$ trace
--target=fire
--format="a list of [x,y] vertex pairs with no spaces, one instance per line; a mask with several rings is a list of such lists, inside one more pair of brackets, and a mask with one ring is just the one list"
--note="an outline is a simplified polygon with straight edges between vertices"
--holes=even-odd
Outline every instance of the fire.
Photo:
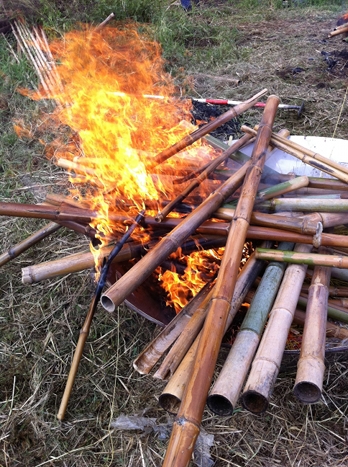
[[196,251],[187,256],[180,254],[180,249],[176,254],[172,255],[173,259],[182,262],[186,263],[186,267],[182,273],[176,272],[176,267],[173,265],[173,270],[159,271],[159,280],[162,286],[167,293],[169,298],[167,304],[172,305],[177,313],[201,290],[206,283],[214,278],[219,267],[224,248],[220,248],[215,250]]

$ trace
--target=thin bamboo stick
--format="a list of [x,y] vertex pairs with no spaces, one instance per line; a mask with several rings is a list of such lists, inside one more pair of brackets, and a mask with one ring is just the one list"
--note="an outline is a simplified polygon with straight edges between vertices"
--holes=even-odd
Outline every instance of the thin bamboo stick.
[[348,267],[348,258],[344,256],[338,255],[334,255],[315,253],[307,253],[287,251],[281,251],[269,249],[264,249],[258,248],[255,250],[256,258],[269,261],[282,261],[295,264],[302,264],[322,266],[326,266],[330,267],[333,266],[338,268],[347,269]]
[[52,222],[43,227],[36,232],[31,235],[27,238],[19,243],[15,245],[10,247],[7,251],[0,255],[0,266],[2,266],[11,260],[17,257],[22,253],[40,241],[58,230],[58,229],[62,227],[58,224]]
[[224,332],[231,301],[234,292],[242,251],[258,185],[260,180],[279,100],[278,96],[270,96],[267,101],[253,151],[251,160],[252,164],[245,177],[240,198],[228,237],[224,254],[218,275],[213,295],[202,331],[197,350],[195,363],[191,377],[185,391],[176,421],[174,422],[173,429],[162,467],[183,467],[189,464],[197,436],[200,430],[200,425],[207,396],[214,370],[219,349]]
[[[272,135],[271,142],[274,146],[290,154],[299,159],[303,162],[316,168],[347,183],[348,183],[348,169],[338,163],[304,147],[294,142],[273,133]],[[257,133],[252,129],[244,125],[240,129],[254,136]]]
[[263,201],[297,190],[304,187],[308,186],[309,182],[309,178],[306,176],[300,176],[302,177],[297,177],[293,179],[273,186],[259,191],[258,192],[255,200],[256,202]]
[[147,163],[147,167],[154,167],[168,159],[183,149],[191,145],[196,141],[206,135],[233,118],[235,118],[242,113],[252,107],[259,98],[267,93],[267,89],[264,89],[249,99],[230,109],[214,120],[210,122],[186,136],[181,140],[170,147],[162,151],[149,161]]
[[[159,402],[162,407],[171,413],[177,414],[183,395],[185,388],[190,377],[193,366],[199,339],[201,334],[199,334],[178,366],[159,398]],[[236,285],[227,320],[225,327],[225,333],[231,325],[235,315],[244,301],[247,294],[258,275],[262,273],[263,267],[262,262],[255,260],[255,256],[253,253],[248,259],[237,279]]]
[[229,196],[240,186],[247,171],[251,163],[246,163],[228,180],[220,187],[196,209],[191,213],[166,236],[136,264],[111,287],[102,295],[101,303],[106,310],[111,312],[134,290],[152,273],[154,269],[166,259],[172,252],[176,250],[187,237],[199,227],[201,223],[207,219],[223,202]]
[[224,152],[218,157],[202,172],[198,175],[196,179],[191,182],[176,198],[169,203],[156,215],[155,220],[160,222],[172,211],[175,206],[181,202],[197,187],[205,180],[206,180],[209,174],[232,154],[244,146],[252,138],[247,134],[248,138],[244,138],[244,136],[238,140]]
[[133,367],[141,374],[148,374],[167,349],[173,344],[184,330],[188,323],[194,318],[196,311],[205,301],[211,290],[211,283],[208,286],[204,287],[200,293],[196,295],[184,309],[174,317],[172,321],[164,328],[142,352],[138,356],[133,362]]
[[[237,402],[262,334],[268,315],[278,291],[286,266],[284,263],[271,262],[267,267],[263,275],[260,283],[253,298],[250,306],[220,373],[209,394],[207,401],[208,406],[214,413],[224,416],[231,415]],[[293,248],[294,244],[281,242],[279,246],[280,250]]]
[[[340,339],[348,339],[348,329],[345,328],[331,322],[327,321],[326,324],[326,336],[328,337],[332,337]],[[296,324],[301,325],[303,326],[305,322],[306,314],[303,310],[296,309],[293,322]]]
[[[254,413],[260,413],[266,410],[279,370],[289,331],[306,271],[307,266],[302,264],[298,265],[293,264],[288,266],[273,307],[271,311],[268,323],[252,365],[241,399],[243,406],[248,410]],[[296,245],[295,251],[306,253],[311,251],[311,247],[307,245]]]
[[[311,285],[309,289],[305,323],[302,339],[300,356],[298,361],[296,378],[294,388],[294,394],[301,402],[309,404],[317,402],[321,396],[325,367],[325,352],[328,292],[331,272],[329,267],[315,266],[312,278]],[[320,253],[325,254],[325,249],[321,248]]]

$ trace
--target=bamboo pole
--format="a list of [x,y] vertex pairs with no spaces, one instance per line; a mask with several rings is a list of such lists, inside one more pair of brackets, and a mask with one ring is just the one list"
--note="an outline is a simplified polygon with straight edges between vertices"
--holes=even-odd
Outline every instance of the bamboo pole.
[[244,135],[248,138],[243,137],[238,140],[218,157],[213,161],[209,165],[206,169],[202,172],[173,200],[169,203],[156,215],[155,220],[160,223],[173,209],[176,205],[183,201],[189,194],[205,180],[206,180],[209,174],[232,154],[236,151],[245,145],[252,138],[248,135]]
[[283,194],[292,192],[304,187],[307,187],[309,183],[309,178],[306,176],[300,176],[302,177],[297,177],[293,179],[273,186],[259,191],[258,192],[255,200],[256,202],[263,201],[276,197],[283,195]]
[[225,251],[219,271],[213,295],[202,331],[197,350],[194,368],[184,394],[177,418],[173,425],[173,429],[164,461],[162,467],[183,467],[189,464],[197,436],[200,430],[200,425],[208,393],[224,331],[230,306],[229,304],[233,296],[242,252],[258,185],[260,180],[279,100],[278,96],[270,96],[267,101],[253,151],[251,160],[252,164],[245,177],[240,198],[227,240]]
[[[304,329],[302,339],[300,356],[298,361],[296,378],[294,388],[294,395],[303,403],[309,404],[317,402],[320,399],[322,390],[325,367],[325,352],[326,332],[328,293],[331,272],[329,267],[315,266],[309,291]],[[321,248],[319,252],[325,254],[325,249]]]
[[[248,410],[254,413],[259,413],[264,412],[267,408],[269,399],[272,393],[275,381],[278,375],[279,370],[289,331],[293,318],[303,281],[305,277],[307,266],[302,264],[298,265],[293,264],[288,266],[273,307],[271,311],[269,320],[255,357],[243,392],[241,398],[242,405]],[[306,253],[311,251],[311,247],[307,245],[295,245],[295,251]]]
[[141,374],[148,374],[167,349],[176,341],[187,325],[194,318],[196,311],[206,299],[210,292],[212,284],[204,287],[201,292],[197,294],[181,312],[176,315],[173,319],[152,341],[138,356],[133,362],[133,367]]
[[250,162],[243,166],[197,208],[182,221],[150,251],[112,286],[102,296],[101,302],[104,308],[110,312],[114,311],[116,307],[122,303],[126,297],[142,283],[153,271],[160,264],[174,251],[178,248],[185,239],[201,225],[223,202],[228,197],[241,185],[246,172],[250,166]]
[[330,213],[346,213],[348,209],[348,199],[321,199],[303,198],[299,199],[295,198],[280,198],[278,199],[274,199],[258,203],[255,207],[258,210],[266,210],[271,212],[284,211],[316,212],[318,211]]
[[[294,142],[273,133],[271,140],[272,145],[292,155],[305,163],[330,175],[335,177],[348,184],[348,169],[338,163],[304,147]],[[241,130],[255,136],[256,132],[252,129],[244,125],[242,125]]]
[[339,35],[344,33],[348,33],[348,24],[345,24],[337,27],[332,31],[328,34],[328,38],[335,37],[333,36]]
[[[286,267],[285,263],[272,262],[267,267],[263,275],[249,308],[221,371],[214,385],[211,390],[207,400],[208,407],[215,413],[224,416],[231,415],[236,405],[253,358],[261,337],[268,315],[278,291]],[[279,246],[280,250],[293,248],[294,244],[282,242]]]
[[281,251],[269,249],[264,249],[258,248],[255,250],[256,258],[269,261],[282,261],[295,264],[302,264],[322,266],[335,267],[344,269],[348,269],[348,257],[343,256],[339,255],[334,255],[315,253],[307,253],[287,251]]
[[40,241],[58,230],[58,229],[62,227],[58,224],[51,222],[40,229],[34,233],[24,240],[15,245],[10,247],[7,251],[0,255],[0,266],[2,266],[11,260],[17,257],[22,253]]
[[[333,320],[342,322],[343,323],[348,324],[348,310],[338,305],[333,305],[329,303],[328,302],[327,309],[328,317]],[[298,299],[298,306],[303,308],[306,309],[308,301],[308,296],[301,293]]]
[[72,390],[86,341],[88,337],[91,325],[106,279],[109,268],[115,258],[119,253],[126,242],[130,237],[136,228],[141,222],[144,216],[144,212],[140,212],[133,223],[124,234],[120,240],[115,244],[106,261],[102,268],[94,295],[91,302],[90,306],[83,325],[81,329],[79,337],[74,354],[73,359],[59,409],[57,416],[58,420],[64,420],[65,414]]
[[196,141],[232,119],[236,117],[253,106],[257,102],[259,98],[267,93],[267,89],[264,89],[249,99],[230,109],[214,120],[210,122],[186,136],[181,140],[170,147],[162,151],[149,161],[147,161],[147,166],[151,168],[165,161],[183,149],[191,145]]
[[[328,337],[332,337],[340,339],[348,339],[348,329],[345,328],[331,322],[327,321],[326,324],[326,336]],[[296,324],[303,326],[305,322],[306,314],[303,310],[296,309],[293,322]]]
[[[201,333],[199,334],[180,363],[167,384],[159,398],[159,402],[162,407],[171,413],[177,414],[183,395],[185,388],[190,377],[194,362],[196,352]],[[248,259],[245,265],[238,276],[225,328],[225,333],[232,323],[235,315],[244,301],[247,294],[257,277],[263,270],[263,262],[256,261],[253,253]]]
[[[344,297],[344,298],[348,297],[348,287],[334,286],[330,286],[329,289],[329,296],[332,297]],[[304,284],[303,283],[302,292],[307,293],[310,286],[308,284]]]

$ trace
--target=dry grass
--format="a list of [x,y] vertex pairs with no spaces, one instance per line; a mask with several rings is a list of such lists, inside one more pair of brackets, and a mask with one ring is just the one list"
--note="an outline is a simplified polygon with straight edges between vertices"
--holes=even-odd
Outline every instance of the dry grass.
[[[109,424],[121,414],[155,417],[160,424],[168,422],[167,414],[156,404],[164,384],[147,376],[140,376],[132,370],[132,361],[158,331],[154,325],[122,306],[112,315],[98,309],[77,377],[65,421],[59,423],[56,417],[76,341],[94,290],[94,281],[89,271],[30,286],[22,286],[20,268],[84,249],[88,245],[85,239],[62,229],[2,268],[0,279],[1,296],[0,341],[0,465],[10,467],[47,465],[56,467],[113,466],[160,466],[168,443],[153,432],[114,431]],[[219,64],[213,59],[209,62],[209,47],[187,44],[186,71],[177,73],[178,84],[189,89],[193,82],[184,75],[202,72],[241,78],[241,83],[237,89],[222,81],[197,81],[193,93],[207,97],[245,98],[264,87],[279,95],[284,103],[306,103],[305,112],[299,120],[292,112],[278,112],[276,129],[286,126],[294,133],[348,138],[347,111],[340,112],[345,104],[348,69],[342,61],[339,69],[329,72],[321,51],[343,50],[347,47],[339,38],[323,42],[335,23],[336,13],[332,11],[307,9],[295,10],[267,10],[267,14],[245,14],[229,4],[223,4],[223,14],[213,14],[203,2],[202,9],[184,21],[207,21],[208,15],[217,27],[225,27],[232,21],[237,30],[237,42],[223,53]],[[345,362],[335,362],[326,370],[323,399],[315,406],[303,406],[293,397],[292,390],[295,375],[292,371],[280,375],[268,410],[263,416],[254,416],[239,408],[232,417],[219,418],[206,411],[204,415],[203,426],[207,432],[214,435],[214,445],[211,451],[216,467],[229,466],[273,467],[278,466],[319,466],[342,467],[348,464],[347,446],[348,374]],[[46,191],[66,189],[65,176],[45,160],[40,147],[33,142],[16,140],[10,132],[11,118],[23,115],[22,98],[7,96],[10,110],[2,113],[3,135],[11,143],[2,151],[0,189],[3,201],[38,202]],[[24,238],[45,223],[37,221],[3,217],[0,224],[0,252]],[[251,124],[258,123],[260,114],[256,109],[246,117]],[[291,71],[298,67],[304,70],[298,73]]]

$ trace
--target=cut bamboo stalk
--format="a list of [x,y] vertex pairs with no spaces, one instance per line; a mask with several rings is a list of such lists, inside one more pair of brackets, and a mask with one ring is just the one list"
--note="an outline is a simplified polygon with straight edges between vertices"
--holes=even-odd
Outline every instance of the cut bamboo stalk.
[[200,425],[219,350],[224,332],[229,310],[235,287],[240,261],[256,193],[261,176],[272,131],[272,127],[279,102],[278,96],[270,96],[267,101],[251,158],[251,165],[245,177],[241,193],[229,234],[214,290],[200,338],[197,350],[194,368],[184,394],[177,418],[174,424],[167,451],[163,463],[163,467],[183,467],[189,464],[195,443],[200,430]]
[[[328,337],[332,337],[340,339],[348,339],[348,329],[345,328],[331,322],[327,321],[326,324],[326,336]],[[306,314],[303,310],[297,309],[296,309],[293,322],[296,324],[303,326],[305,322]]]
[[244,136],[238,140],[224,152],[218,157],[194,180],[173,200],[169,203],[156,215],[155,220],[160,222],[172,211],[175,206],[181,202],[197,187],[205,180],[206,180],[209,174],[232,154],[238,150],[246,144],[252,138],[247,134],[248,138],[244,138]]
[[[301,160],[302,162],[307,164],[330,175],[335,177],[348,184],[348,169],[338,163],[304,147],[294,142],[273,133],[272,135],[271,142],[274,146],[288,153]],[[241,130],[255,136],[256,131],[244,125],[242,125]]]
[[[316,189],[335,190],[344,192],[348,191],[348,184],[345,183],[333,178],[313,177],[309,177],[309,181],[308,190],[312,189]],[[296,175],[292,174],[287,174],[267,173],[262,180],[266,183],[272,184],[287,181],[291,179],[296,178]]]
[[182,221],[136,264],[102,295],[101,301],[104,308],[109,312],[113,312],[117,306],[121,304],[127,296],[139,286],[153,271],[160,264],[174,251],[180,246],[182,242],[204,222],[223,202],[228,197],[240,186],[247,171],[251,163],[247,163],[220,187],[197,208]]
[[[300,356],[297,366],[297,371],[295,383],[293,391],[296,397],[303,403],[310,404],[318,402],[321,396],[325,367],[325,351],[327,312],[328,294],[328,289],[331,273],[330,268],[321,266],[315,266],[312,278],[311,285],[309,289],[304,329],[302,339]],[[325,254],[325,249],[321,248],[320,253]]]
[[147,163],[148,167],[154,167],[157,165],[162,163],[183,149],[191,145],[196,141],[232,119],[236,117],[253,106],[257,102],[259,98],[267,93],[267,89],[264,89],[249,99],[230,109],[214,120],[210,122],[186,136],[181,140],[172,146],[162,151],[149,161]]
[[305,215],[302,218],[303,224],[312,226],[319,222],[321,223],[324,229],[331,227],[334,227],[348,223],[348,213],[340,212],[342,213],[325,213],[313,212],[313,213]]
[[315,253],[307,253],[287,251],[281,251],[269,249],[264,249],[258,248],[255,250],[256,258],[269,261],[283,261],[288,263],[299,264],[315,265],[322,266],[335,267],[344,269],[348,269],[348,257],[343,256],[339,255],[334,255]]
[[164,353],[177,339],[194,317],[197,311],[206,300],[211,290],[211,284],[204,287],[200,293],[196,295],[184,309],[178,314],[172,320],[153,340],[139,355],[133,362],[133,367],[141,374],[148,374]]
[[45,238],[58,230],[58,229],[62,227],[58,224],[52,222],[43,227],[34,233],[24,240],[15,245],[10,247],[7,251],[0,255],[0,266],[2,266],[13,259],[17,257],[22,253]]
[[278,199],[274,199],[258,203],[255,207],[258,210],[266,210],[270,212],[285,211],[317,212],[318,211],[332,213],[346,213],[348,209],[348,200],[344,199],[313,199],[303,198],[299,199],[293,198],[280,198]]
[[[208,397],[207,402],[210,409],[215,413],[222,416],[231,415],[236,405],[242,389],[245,380],[261,337],[268,315],[278,291],[286,266],[284,263],[271,262],[267,267],[250,305],[247,313],[221,371]],[[280,250],[293,248],[294,244],[282,242],[279,246]]]
[[339,35],[344,33],[348,33],[348,24],[344,24],[344,25],[339,26],[332,31],[328,34],[328,38],[335,37],[333,36]]
[[[329,296],[332,297],[344,297],[344,298],[348,297],[348,287],[342,287],[330,286],[329,289]],[[309,284],[303,284],[302,290],[301,294],[303,292],[308,294]]]
[[[191,374],[190,368],[192,369],[200,335],[199,334],[173,374],[159,399],[159,403],[163,408],[171,413],[177,414],[183,395],[186,386]],[[257,277],[263,271],[263,263],[255,260],[255,256],[253,253],[248,259],[238,277],[225,328],[225,333],[232,323],[235,315],[244,301],[247,294]]]
[[[272,393],[275,381],[278,375],[279,370],[289,331],[297,305],[298,299],[307,268],[304,264],[299,265],[290,264],[286,271],[276,299],[273,307],[271,311],[269,320],[252,365],[241,399],[242,405],[248,410],[253,413],[263,413],[267,408],[269,399]],[[296,245],[295,251],[306,253],[311,251],[311,247],[307,245]]]
[[266,189],[258,191],[257,195],[255,200],[256,202],[263,201],[297,190],[304,187],[308,186],[309,182],[309,178],[306,176],[300,176],[302,177],[297,177],[289,181],[278,184]]

